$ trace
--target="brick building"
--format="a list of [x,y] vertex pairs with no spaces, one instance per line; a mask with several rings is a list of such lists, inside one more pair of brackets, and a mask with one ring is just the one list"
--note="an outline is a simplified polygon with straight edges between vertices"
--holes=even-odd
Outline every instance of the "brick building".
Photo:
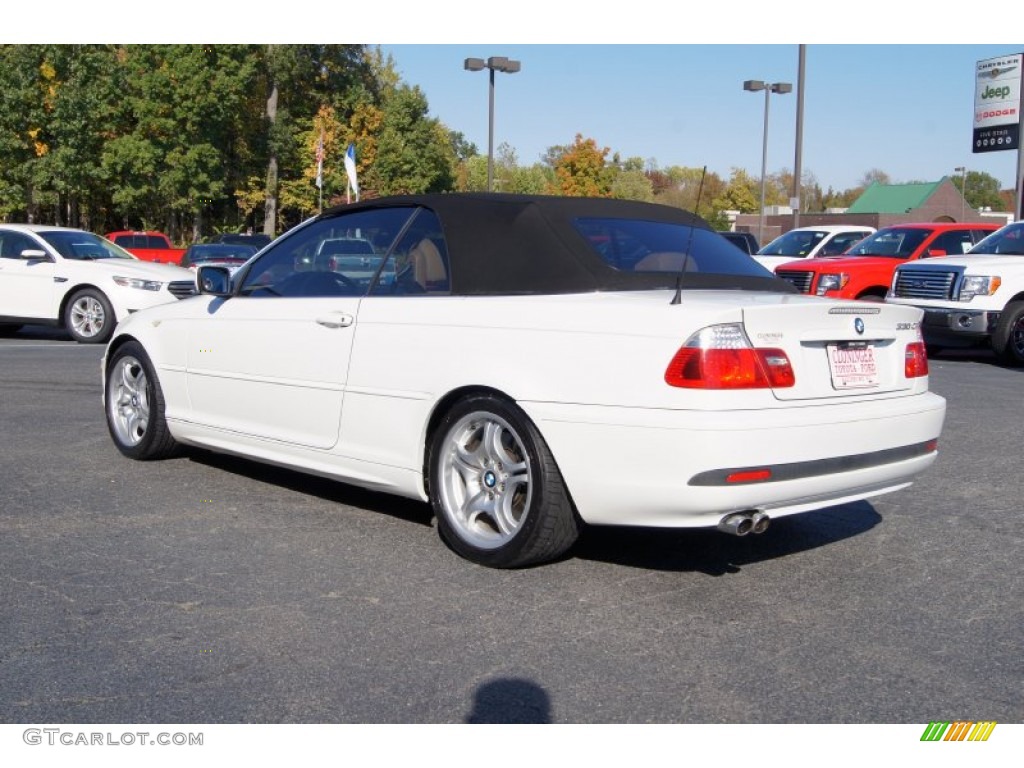
[[[848,225],[870,226],[876,229],[902,223],[937,221],[948,222],[992,222],[994,217],[1000,216],[1007,221],[1012,220],[1012,214],[993,214],[974,210],[947,176],[937,182],[885,185],[876,182],[869,186],[849,208],[842,212],[820,213],[800,213],[799,226]],[[793,228],[794,216],[790,208],[780,208],[765,216],[762,245]],[[760,217],[755,213],[736,216],[735,230],[757,233]]]

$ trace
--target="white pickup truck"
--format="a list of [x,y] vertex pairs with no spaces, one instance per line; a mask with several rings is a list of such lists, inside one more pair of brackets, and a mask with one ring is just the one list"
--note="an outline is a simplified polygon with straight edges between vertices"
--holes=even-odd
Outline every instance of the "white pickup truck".
[[966,255],[923,259],[898,266],[886,298],[886,302],[912,305],[924,310],[921,330],[930,352],[944,348],[989,345],[1006,364],[1024,367],[1024,222],[1016,222],[999,229],[978,243]]

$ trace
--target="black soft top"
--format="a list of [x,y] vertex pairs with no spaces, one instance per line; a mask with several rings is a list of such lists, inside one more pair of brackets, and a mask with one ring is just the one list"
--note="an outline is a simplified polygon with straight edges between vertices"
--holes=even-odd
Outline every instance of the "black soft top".
[[[719,238],[703,219],[680,208],[644,202],[610,199],[486,193],[454,193],[392,196],[327,209],[320,217],[331,217],[362,210],[390,207],[422,207],[432,210],[441,221],[450,267],[452,293],[456,295],[539,294],[675,288],[677,276],[673,273],[619,271],[603,260],[573,224],[580,218],[630,219],[681,225],[712,233]],[[738,289],[794,293],[792,284],[770,275],[730,274],[687,271],[683,283],[684,289]]]

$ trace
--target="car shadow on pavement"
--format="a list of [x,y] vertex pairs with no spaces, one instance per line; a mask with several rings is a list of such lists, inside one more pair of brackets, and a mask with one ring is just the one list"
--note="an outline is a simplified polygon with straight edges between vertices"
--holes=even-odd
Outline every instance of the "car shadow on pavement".
[[38,326],[32,325],[22,327],[21,329],[3,337],[10,340],[31,341],[55,341],[70,342],[74,340],[69,333],[64,329],[60,327],[48,326]]
[[660,571],[695,571],[717,576],[740,572],[742,566],[791,555],[824,546],[862,534],[880,523],[882,518],[870,503],[861,501],[774,520],[764,534],[739,537],[708,529],[664,529],[613,527],[588,527],[569,556],[584,559]]
[[433,514],[429,504],[385,493],[364,489],[335,480],[228,455],[215,453],[196,448],[187,448],[183,454],[188,460],[263,483],[266,483],[331,502],[388,515],[401,520],[430,527]]
[[[810,550],[864,533],[883,520],[870,503],[862,501],[774,520],[764,534],[739,537],[708,529],[665,529],[610,526],[583,526],[579,540],[560,560],[582,559],[653,570],[686,572],[695,571],[717,576],[739,572],[742,566]],[[266,483],[331,502],[354,507],[423,526],[432,526],[433,513],[429,504],[356,487],[346,483],[196,448],[188,448],[184,455],[187,460],[262,483]]]

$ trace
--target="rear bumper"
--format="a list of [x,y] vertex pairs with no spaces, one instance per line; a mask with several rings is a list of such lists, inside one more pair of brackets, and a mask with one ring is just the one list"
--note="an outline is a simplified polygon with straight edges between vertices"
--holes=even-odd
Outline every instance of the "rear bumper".
[[[935,461],[937,451],[924,445],[939,438],[945,413],[945,399],[930,393],[872,402],[799,406],[768,410],[709,412],[609,408],[521,403],[548,441],[581,517],[588,523],[664,527],[712,527],[726,514],[757,509],[778,517],[862,499],[903,488]],[[774,473],[767,479],[745,480],[765,467]],[[741,475],[739,482],[724,482],[734,472],[755,472]]]

